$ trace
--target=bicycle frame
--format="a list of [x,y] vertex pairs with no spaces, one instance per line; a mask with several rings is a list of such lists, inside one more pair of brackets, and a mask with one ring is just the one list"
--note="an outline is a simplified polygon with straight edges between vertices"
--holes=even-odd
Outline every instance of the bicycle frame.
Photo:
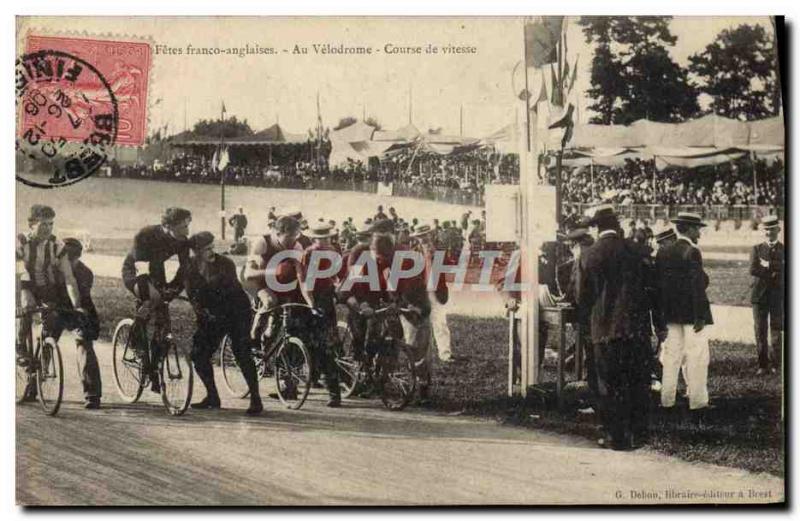
[[[147,352],[150,359],[150,363],[159,365],[163,363],[167,363],[167,374],[171,376],[174,374],[170,371],[169,359],[163,355],[165,350],[161,349],[162,344],[168,340],[171,335],[171,322],[169,312],[169,304],[175,300],[190,301],[185,297],[178,295],[168,300],[163,301],[158,308],[154,308],[149,316],[145,318],[141,316],[139,312],[143,303],[137,299],[137,311],[135,315],[133,328],[144,328]],[[146,335],[146,327],[153,314],[162,309],[166,310],[166,323],[159,328],[157,327],[149,339]],[[179,378],[183,376],[180,370],[179,365],[176,360],[175,365],[179,368],[175,376]],[[126,354],[130,344],[126,348],[125,352]],[[125,353],[122,357],[125,359]]]

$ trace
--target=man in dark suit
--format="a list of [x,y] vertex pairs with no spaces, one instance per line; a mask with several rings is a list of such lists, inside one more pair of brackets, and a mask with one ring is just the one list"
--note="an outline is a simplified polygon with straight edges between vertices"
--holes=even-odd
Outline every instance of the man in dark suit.
[[[753,247],[750,260],[750,272],[753,277],[751,299],[752,303],[759,368],[756,374],[761,375],[771,371],[773,373],[781,369],[783,340],[784,296],[784,246],[779,240],[780,226],[777,216],[772,215],[762,218],[762,227],[768,240]],[[771,353],[767,341],[767,333],[769,327]]]
[[662,407],[672,408],[675,404],[678,376],[682,370],[686,382],[690,411],[700,411],[707,407],[709,402],[707,384],[709,359],[708,328],[713,322],[706,290],[709,280],[703,269],[702,255],[697,245],[701,228],[705,226],[699,215],[682,211],[672,222],[676,224],[677,239],[672,245],[658,249],[656,260],[663,318],[667,325],[667,338],[662,344],[661,359],[663,370],[661,400]]
[[243,211],[243,207],[240,206],[238,209],[238,213],[231,216],[228,221],[230,226],[234,227],[234,241],[238,243],[244,235],[248,222],[247,218]]
[[652,333],[649,302],[645,289],[644,264],[640,250],[624,239],[612,205],[602,205],[596,208],[589,225],[598,228],[598,241],[581,255],[576,296],[579,319],[590,324],[597,384],[598,404],[601,419],[606,430],[606,437],[598,442],[617,450],[625,450],[639,446],[647,435],[647,414],[649,375],[647,364],[649,353],[649,340]]

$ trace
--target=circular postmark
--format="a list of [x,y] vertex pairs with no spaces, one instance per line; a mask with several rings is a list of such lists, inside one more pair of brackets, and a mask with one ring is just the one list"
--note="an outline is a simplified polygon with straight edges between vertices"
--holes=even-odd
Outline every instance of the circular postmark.
[[16,61],[15,74],[16,80],[17,130],[16,151],[34,165],[33,172],[24,174],[17,165],[16,179],[27,185],[40,188],[50,188],[70,185],[90,176],[106,162],[109,148],[116,143],[119,117],[117,101],[109,83],[93,65],[82,59],[62,51],[42,50],[24,55]]

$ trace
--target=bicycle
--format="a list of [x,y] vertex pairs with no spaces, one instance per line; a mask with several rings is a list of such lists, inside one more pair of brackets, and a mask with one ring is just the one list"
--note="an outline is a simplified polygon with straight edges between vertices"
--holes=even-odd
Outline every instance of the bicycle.
[[390,410],[401,410],[406,407],[412,398],[416,389],[416,371],[411,347],[393,333],[399,326],[398,321],[400,313],[412,313],[411,309],[391,304],[375,310],[373,316],[368,318],[363,350],[365,361],[359,361],[352,356],[352,334],[346,322],[341,321],[336,324],[340,337],[339,350],[335,355],[335,362],[339,371],[340,387],[344,398],[350,397],[359,388],[370,385],[374,386],[378,391],[385,407]]
[[[271,338],[261,337],[258,346],[251,347],[251,355],[254,360],[259,380],[270,378],[274,378],[279,400],[288,408],[295,410],[300,409],[306,401],[312,385],[311,370],[312,366],[312,357],[300,332],[309,329],[308,324],[309,317],[298,317],[291,312],[296,309],[312,310],[307,304],[293,303],[286,303],[269,308],[265,314],[280,313],[280,324]],[[250,394],[233,353],[231,339],[226,334],[220,342],[219,363],[222,370],[225,386],[234,398],[245,398]]]
[[16,403],[20,404],[30,397],[29,390],[31,383],[35,383],[35,388],[38,401],[47,415],[54,416],[58,412],[63,399],[64,383],[63,362],[59,347],[54,337],[43,337],[43,328],[39,328],[34,344],[33,320],[35,313],[40,315],[47,311],[55,311],[47,306],[38,306],[27,310],[17,310],[16,315],[18,319],[29,315],[31,325],[25,337],[24,353],[17,357],[16,366]]
[[[144,357],[147,352],[152,364],[156,364],[160,380],[160,393],[163,403],[169,414],[176,416],[184,414],[190,404],[193,390],[193,373],[192,364],[189,354],[181,354],[169,328],[161,331],[154,331],[146,346],[135,346],[136,340],[131,337],[134,327],[144,332],[143,337],[147,338],[146,329],[148,318],[137,313],[136,318],[125,318],[119,321],[115,329],[112,342],[113,346],[113,371],[116,387],[121,398],[128,403],[134,403],[139,400],[145,387],[149,384],[150,376],[146,370]],[[186,297],[176,296],[164,301],[162,305],[167,306],[174,300],[188,301]],[[140,310],[142,302],[137,299],[135,309]]]

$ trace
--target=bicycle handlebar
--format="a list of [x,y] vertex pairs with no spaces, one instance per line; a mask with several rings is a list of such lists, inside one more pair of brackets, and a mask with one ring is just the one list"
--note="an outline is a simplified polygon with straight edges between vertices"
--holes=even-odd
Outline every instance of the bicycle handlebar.
[[[403,313],[412,313],[415,311],[410,308],[406,307],[400,307],[393,304],[380,308],[375,309],[373,315],[374,316],[382,315],[391,311],[395,311]],[[364,313],[359,312],[360,315]]]
[[56,306],[40,305],[42,304],[28,308],[18,308],[16,311],[16,318],[21,318],[25,316],[43,312],[47,311],[62,312],[72,312],[77,311],[73,308],[69,308],[65,307]]
[[303,303],[285,303],[281,304],[268,308],[264,313],[271,313],[279,309],[300,308],[309,309],[313,309],[313,307]]

